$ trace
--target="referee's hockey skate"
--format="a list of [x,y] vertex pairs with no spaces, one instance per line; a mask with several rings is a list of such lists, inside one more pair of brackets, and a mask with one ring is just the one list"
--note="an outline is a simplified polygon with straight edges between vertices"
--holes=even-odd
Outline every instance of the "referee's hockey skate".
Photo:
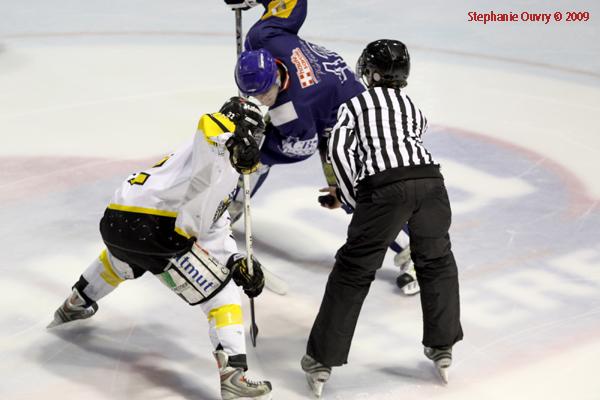
[[301,361],[301,366],[306,375],[307,382],[316,398],[321,398],[324,385],[331,375],[331,368],[324,365],[315,360],[310,355],[304,355]]
[[448,382],[448,370],[451,365],[452,361],[452,347],[434,348],[429,347],[425,347],[424,352],[425,356],[434,362],[437,371],[445,384],[449,383]]
[[90,318],[97,312],[98,306],[96,302],[94,302],[88,307],[85,306],[85,301],[76,289],[73,289],[72,293],[55,312],[53,321],[46,328],[52,328],[65,323],[77,320]]
[[270,381],[260,381],[247,378],[242,368],[235,368],[229,365],[229,357],[223,350],[218,350],[213,353],[218,365],[219,369],[221,384],[221,395],[223,400],[270,400],[272,387]]

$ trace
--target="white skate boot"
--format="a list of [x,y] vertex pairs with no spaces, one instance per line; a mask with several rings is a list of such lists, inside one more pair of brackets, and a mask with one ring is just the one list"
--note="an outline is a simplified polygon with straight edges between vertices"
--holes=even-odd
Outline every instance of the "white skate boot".
[[413,262],[410,255],[410,247],[406,247],[402,252],[398,253],[394,256],[394,264],[400,268],[400,274],[396,280],[397,285],[401,290],[403,294],[408,296],[417,294],[421,291],[417,280]]
[[447,384],[448,382],[448,370],[451,365],[452,361],[452,346],[437,348],[425,347],[424,349],[424,353],[426,357],[433,361],[438,372],[444,383]]
[[89,318],[95,314],[98,309],[98,305],[95,301],[89,306],[85,308],[85,301],[78,291],[77,289],[73,289],[72,293],[54,313],[54,320],[46,328],[51,328],[72,321]]
[[324,385],[329,378],[331,374],[331,368],[324,365],[315,360],[309,355],[304,355],[301,361],[301,366],[303,370],[306,374],[306,378],[309,385],[313,393],[317,398],[321,398]]
[[259,400],[270,400],[272,387],[270,381],[256,381],[246,378],[244,369],[231,367],[228,363],[229,359],[228,355],[223,350],[218,350],[213,353],[218,365],[220,375],[221,387],[221,395],[223,400],[242,400],[246,399]]

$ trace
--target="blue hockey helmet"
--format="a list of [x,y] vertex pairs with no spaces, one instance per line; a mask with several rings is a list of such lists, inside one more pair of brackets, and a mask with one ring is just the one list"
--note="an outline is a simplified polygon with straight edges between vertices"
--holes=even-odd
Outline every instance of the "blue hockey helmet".
[[235,80],[238,87],[241,92],[246,95],[254,95],[261,94],[269,90],[276,81],[277,77],[277,66],[274,58],[267,49],[260,49],[258,50],[246,51],[242,52],[238,58],[235,69]]

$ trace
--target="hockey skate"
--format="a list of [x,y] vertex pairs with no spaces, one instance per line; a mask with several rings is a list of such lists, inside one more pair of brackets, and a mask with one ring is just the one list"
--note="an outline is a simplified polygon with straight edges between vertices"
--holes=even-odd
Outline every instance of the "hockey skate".
[[448,384],[448,370],[451,365],[452,361],[452,346],[435,348],[427,347],[424,348],[424,353],[426,357],[433,361],[438,372],[444,383],[444,384]]
[[219,369],[221,385],[221,395],[223,400],[240,400],[249,399],[258,400],[270,400],[272,387],[270,381],[257,381],[247,378],[243,369],[229,366],[229,357],[223,350],[218,350],[213,353],[218,365]]
[[85,308],[85,301],[76,289],[73,289],[72,293],[54,313],[54,320],[46,328],[52,328],[65,323],[77,320],[90,318],[97,312],[98,306],[96,302],[94,302],[89,306]]
[[410,248],[406,247],[402,252],[398,253],[394,256],[394,264],[400,268],[400,274],[395,281],[403,294],[409,296],[417,294],[421,291],[416,277],[413,263],[410,254]]
[[331,375],[331,368],[324,365],[315,360],[310,356],[306,354],[301,360],[301,366],[306,375],[307,382],[316,398],[321,398],[324,385]]

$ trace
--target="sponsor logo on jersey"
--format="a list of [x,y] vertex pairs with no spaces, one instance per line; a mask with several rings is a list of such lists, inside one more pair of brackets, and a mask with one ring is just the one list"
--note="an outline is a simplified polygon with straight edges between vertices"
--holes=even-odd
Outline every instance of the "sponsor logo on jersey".
[[304,157],[309,156],[315,153],[317,149],[318,143],[318,138],[316,134],[312,139],[304,140],[300,140],[297,138],[290,137],[283,139],[281,147],[282,152],[290,156],[295,157]]
[[215,222],[220,219],[231,203],[235,193],[237,190],[237,186],[228,196],[221,201],[213,217],[213,223],[217,223]]
[[[204,292],[208,292],[211,287],[216,284],[215,282],[208,280],[212,277],[203,275],[190,261],[189,257],[185,256],[184,258],[180,258],[176,259],[180,264],[183,271],[187,273],[190,278],[197,284],[196,288],[201,288]],[[214,278],[211,279],[214,280]]]
[[300,48],[296,48],[292,51],[291,60],[296,68],[299,81],[302,88],[306,88],[315,84],[319,82],[318,81],[312,67],[310,63]]

